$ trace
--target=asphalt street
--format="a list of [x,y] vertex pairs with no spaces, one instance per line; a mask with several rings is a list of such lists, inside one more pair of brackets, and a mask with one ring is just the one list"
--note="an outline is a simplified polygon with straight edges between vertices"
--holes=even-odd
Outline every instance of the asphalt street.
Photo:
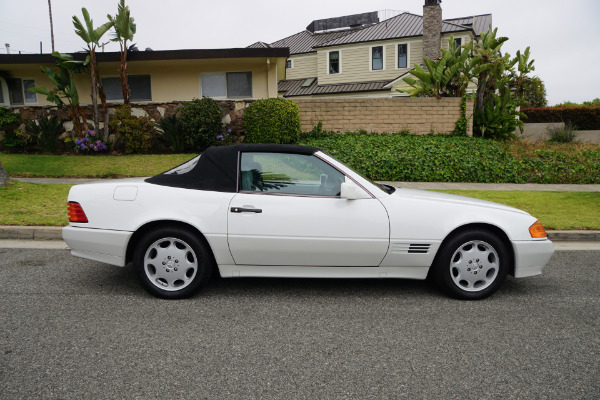
[[476,303],[447,299],[427,282],[398,280],[218,279],[194,298],[178,301],[156,300],[141,289],[131,268],[120,268],[71,257],[67,250],[31,249],[0,249],[0,399],[163,399],[167,398],[214,399],[324,398],[375,399],[600,399],[600,251],[557,251],[543,275],[524,279],[508,279],[502,289],[489,299]]

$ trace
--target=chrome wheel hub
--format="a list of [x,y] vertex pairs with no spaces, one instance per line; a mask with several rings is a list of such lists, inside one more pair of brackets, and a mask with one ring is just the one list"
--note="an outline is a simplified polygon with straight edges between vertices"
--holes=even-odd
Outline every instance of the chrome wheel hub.
[[495,280],[498,275],[500,261],[496,250],[486,242],[475,240],[463,244],[456,250],[451,259],[449,268],[452,279],[456,286],[466,291],[473,292],[480,291],[490,286]]
[[180,239],[170,237],[166,237],[158,240],[148,247],[144,257],[144,271],[151,283],[162,290],[171,291],[180,290],[188,286],[194,279],[198,271],[198,261],[194,251],[187,243]]

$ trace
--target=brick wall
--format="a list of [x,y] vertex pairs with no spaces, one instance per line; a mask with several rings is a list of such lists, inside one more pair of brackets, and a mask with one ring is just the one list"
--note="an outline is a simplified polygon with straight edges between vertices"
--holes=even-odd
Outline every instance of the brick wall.
[[[414,134],[444,133],[453,131],[457,120],[460,116],[460,98],[422,98],[397,97],[393,98],[357,98],[291,99],[299,106],[302,131],[310,131],[320,120],[323,125],[323,129],[341,132],[352,131],[363,129],[369,132],[389,133],[407,130]],[[473,100],[467,100],[467,117],[469,121],[468,135],[472,137],[473,115]]]

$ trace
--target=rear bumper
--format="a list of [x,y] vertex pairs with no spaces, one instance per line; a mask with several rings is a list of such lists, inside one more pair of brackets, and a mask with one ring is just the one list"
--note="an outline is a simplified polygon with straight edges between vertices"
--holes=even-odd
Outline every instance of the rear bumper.
[[85,228],[81,227],[67,226],[62,231],[64,241],[66,242],[71,249],[71,255],[118,266],[125,266],[127,246],[133,232],[96,229]]
[[542,240],[538,241],[533,240],[529,241],[516,241],[512,242],[513,247],[515,254],[515,265],[514,278],[521,278],[541,274],[542,270],[549,260],[554,252],[554,248],[550,240]]

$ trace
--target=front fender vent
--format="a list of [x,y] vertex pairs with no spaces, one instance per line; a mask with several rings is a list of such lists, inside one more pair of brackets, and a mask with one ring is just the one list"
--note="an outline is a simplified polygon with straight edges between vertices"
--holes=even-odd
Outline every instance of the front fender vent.
[[426,254],[430,251],[431,244],[425,243],[393,243],[392,248],[392,252],[408,254]]

